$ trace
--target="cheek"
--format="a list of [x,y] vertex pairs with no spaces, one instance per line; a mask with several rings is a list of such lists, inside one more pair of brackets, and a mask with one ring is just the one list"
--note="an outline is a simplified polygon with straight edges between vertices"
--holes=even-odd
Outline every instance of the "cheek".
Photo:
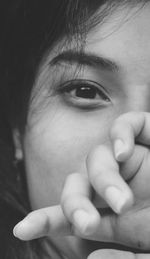
[[52,205],[59,203],[60,197],[65,179],[68,174],[75,172],[86,173],[86,167],[85,162],[87,155],[93,146],[106,141],[108,129],[108,122],[105,115],[98,116],[98,114],[93,114],[93,116],[87,114],[83,116],[80,114],[73,114],[72,112],[64,113],[62,112],[57,114],[51,119],[45,115],[38,123],[29,130],[26,131],[24,142],[24,154],[27,174],[27,178],[29,193],[29,195],[33,209]]

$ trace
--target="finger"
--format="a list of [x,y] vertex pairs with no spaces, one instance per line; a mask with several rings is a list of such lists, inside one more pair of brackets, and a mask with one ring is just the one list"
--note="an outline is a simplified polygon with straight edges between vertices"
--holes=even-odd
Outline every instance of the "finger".
[[126,251],[119,251],[111,249],[103,249],[95,251],[89,255],[87,259],[148,259],[150,258],[150,254],[136,254]]
[[149,132],[150,126],[150,114],[145,112],[131,112],[122,115],[118,118],[115,121],[111,129],[110,134],[111,139],[113,143],[115,156],[117,160],[122,162],[123,161],[127,160],[132,154],[134,149],[134,144],[135,140],[140,143],[145,145],[149,145],[150,143],[150,136]]
[[[121,163],[120,166],[120,173],[125,181],[127,181],[135,196],[137,202],[137,197],[149,197],[149,184],[147,184],[149,181],[149,171],[148,154],[148,150],[145,146],[137,144],[134,149],[134,151],[130,158],[124,163]],[[145,196],[142,195],[145,194]]]
[[66,235],[71,234],[71,227],[69,223],[64,215],[62,210],[60,206],[59,205],[57,206],[49,207],[36,210],[30,213],[20,222],[16,225],[13,231],[14,235],[18,238],[22,240],[30,240],[52,234],[53,235]]
[[96,231],[100,224],[100,215],[92,203],[90,199],[91,199],[91,187],[87,178],[87,177],[77,173],[75,173],[68,176],[65,183],[64,188],[62,195],[61,204],[65,215],[69,221],[73,225],[74,231],[77,235],[85,236],[89,236],[91,235]]
[[138,205],[133,207],[128,211],[120,215],[117,215],[113,213],[108,209],[104,209],[103,212],[100,209],[101,215],[101,222],[100,226],[94,234],[87,239],[89,239],[104,242],[106,242],[118,244],[128,247],[136,248],[138,251],[141,250],[145,251],[150,249],[150,233],[149,220],[150,214],[149,201],[148,201],[143,204],[143,202],[142,201],[140,206]]
[[[120,216],[114,215],[116,214],[106,212],[101,216],[101,220],[100,225],[95,231],[95,233],[90,234],[78,233],[79,236],[83,238],[105,242],[114,242],[137,248],[145,250],[150,248],[150,237],[149,218],[150,212],[149,207],[149,203],[142,205],[142,207],[126,213]],[[45,236],[60,236],[77,234],[72,231],[72,229],[70,225],[66,219],[63,214],[60,206],[54,206],[49,208],[41,209],[31,213],[21,222],[16,226],[14,232],[15,236],[23,240],[29,240]]]
[[112,209],[112,210],[118,214],[119,214],[126,210],[133,205],[134,200],[133,198],[133,194],[131,190],[125,181],[124,181],[119,172],[119,168],[118,164],[114,158],[112,151],[109,146],[101,145],[93,149],[91,153],[89,155],[87,159],[87,169],[89,176],[90,181],[94,189],[99,195],[99,196],[103,198]]

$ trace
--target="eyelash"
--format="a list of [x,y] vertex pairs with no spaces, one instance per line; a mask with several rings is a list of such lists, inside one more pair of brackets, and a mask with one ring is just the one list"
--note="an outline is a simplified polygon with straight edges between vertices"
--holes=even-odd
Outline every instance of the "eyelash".
[[[63,97],[64,101],[71,105],[81,109],[95,109],[99,107],[109,106],[107,105],[109,105],[111,101],[107,94],[106,95],[106,90],[101,85],[94,81],[90,80],[79,79],[75,79],[66,82],[59,86],[57,93],[58,92]],[[91,97],[94,97],[92,98],[86,98],[77,96],[73,96],[72,92],[74,91],[77,95],[77,90],[79,91],[79,95],[82,91],[87,94],[95,94]],[[97,99],[94,98],[98,95],[100,97]]]

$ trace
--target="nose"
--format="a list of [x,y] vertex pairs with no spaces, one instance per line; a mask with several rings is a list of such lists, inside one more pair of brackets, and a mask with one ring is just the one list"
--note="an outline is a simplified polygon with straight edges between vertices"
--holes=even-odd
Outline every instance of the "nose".
[[150,84],[137,84],[133,85],[130,85],[127,89],[126,94],[125,92],[125,97],[122,105],[124,106],[123,109],[124,112],[137,111],[146,112],[150,112]]
[[[132,111],[146,112],[150,112],[150,85],[134,84],[135,85],[131,85],[126,88],[126,91],[124,95],[124,98],[121,99],[120,104],[118,108],[119,112],[117,113],[117,117],[121,114]],[[93,200],[94,203],[97,208],[107,208],[108,206],[104,200],[95,193]]]

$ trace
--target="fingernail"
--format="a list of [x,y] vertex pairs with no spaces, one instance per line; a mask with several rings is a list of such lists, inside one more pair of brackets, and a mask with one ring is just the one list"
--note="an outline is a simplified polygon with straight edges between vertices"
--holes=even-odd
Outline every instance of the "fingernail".
[[20,227],[22,223],[23,222],[20,222],[14,227],[13,232],[14,236],[16,237],[20,236],[18,234],[18,230]]
[[87,232],[90,230],[88,230],[88,226],[90,221],[89,215],[86,211],[82,210],[76,210],[73,215],[73,221],[74,225],[78,230],[80,233],[87,234],[91,234]]
[[17,230],[16,225],[13,230],[13,234],[16,238],[17,236]]
[[31,227],[26,219],[25,219],[21,221],[14,227],[13,232],[14,236],[20,239],[25,240],[26,236],[26,232],[28,233],[29,228],[31,228]]
[[121,159],[121,157],[124,152],[125,148],[125,144],[124,143],[121,139],[117,139],[116,141],[115,139],[114,147],[115,157],[119,162]]
[[107,188],[105,192],[105,198],[108,204],[112,209],[112,210],[118,214],[120,214],[121,213],[123,209],[126,204],[126,199],[123,194],[123,192],[116,187],[112,186],[111,186]]

